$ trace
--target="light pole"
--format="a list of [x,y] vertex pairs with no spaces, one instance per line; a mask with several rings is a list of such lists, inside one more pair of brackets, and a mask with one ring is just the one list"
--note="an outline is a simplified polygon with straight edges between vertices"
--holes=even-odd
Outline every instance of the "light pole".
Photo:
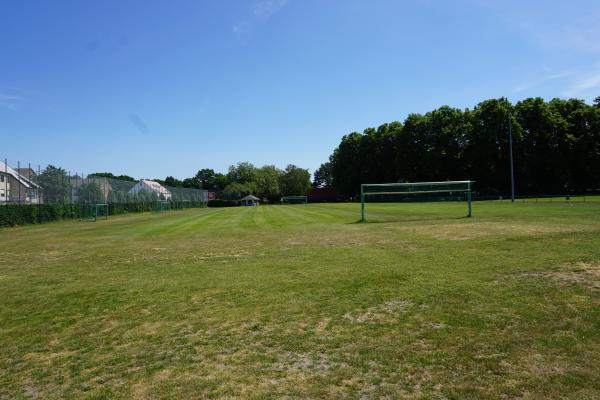
[[511,202],[514,203],[515,199],[514,173],[513,157],[512,140],[512,118],[510,109],[509,108],[508,115],[508,121],[509,143],[509,150],[510,164],[511,186]]

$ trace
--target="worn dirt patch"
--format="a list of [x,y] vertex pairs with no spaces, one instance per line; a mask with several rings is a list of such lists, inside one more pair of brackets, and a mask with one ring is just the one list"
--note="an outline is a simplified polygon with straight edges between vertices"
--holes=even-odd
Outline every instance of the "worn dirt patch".
[[28,353],[23,356],[23,359],[27,360],[31,360],[36,362],[51,363],[59,359],[64,359],[72,356],[78,353],[75,351],[63,350],[65,351],[49,352],[36,352]]
[[315,333],[317,334],[321,334],[325,331],[331,320],[330,318],[322,318],[318,323],[315,329]]
[[325,372],[330,370],[333,368],[341,366],[341,364],[333,361],[325,354],[320,352],[316,353],[305,353],[283,352],[278,355],[278,361],[273,364],[273,369],[280,371],[285,371],[289,373],[306,372]]
[[546,224],[516,223],[492,222],[475,222],[473,223],[459,223],[440,225],[426,225],[406,227],[401,227],[400,230],[408,230],[417,234],[421,234],[428,235],[440,240],[469,240],[485,236],[496,235],[530,235],[579,231],[583,229],[581,226],[557,225]]
[[558,283],[569,284],[579,284],[594,290],[600,290],[600,262],[596,261],[592,262],[580,262],[566,266],[559,270],[538,272],[518,274],[518,277],[531,278],[539,278],[550,279]]
[[362,323],[369,322],[383,322],[391,320],[396,314],[405,310],[413,304],[411,302],[404,300],[390,300],[376,306],[370,307],[361,311],[355,311],[346,313],[343,317],[352,322]]
[[302,235],[288,240],[281,241],[282,250],[289,250],[294,248],[303,247],[336,248],[351,248],[365,246],[388,246],[405,249],[407,251],[417,250],[416,246],[403,240],[388,235],[384,233],[365,236],[363,232],[347,232],[342,235],[338,234],[330,235],[316,235],[308,233]]
[[144,323],[137,328],[136,331],[144,335],[156,335],[166,324],[163,322],[158,321],[160,322],[150,322]]

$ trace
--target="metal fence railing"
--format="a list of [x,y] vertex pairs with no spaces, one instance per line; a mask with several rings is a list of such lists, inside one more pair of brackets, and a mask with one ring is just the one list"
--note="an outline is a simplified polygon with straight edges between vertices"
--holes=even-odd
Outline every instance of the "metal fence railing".
[[106,204],[109,215],[131,212],[199,207],[205,207],[209,198],[209,191],[200,189],[168,186],[154,180],[144,179],[118,179],[100,174],[86,174],[68,171],[57,166],[49,165],[43,168],[18,161],[12,164],[5,159],[0,161],[0,226],[34,223],[73,218],[82,218],[86,205],[93,204]]
[[[546,195],[542,194],[534,195],[519,195],[515,196],[515,203],[600,203],[600,191],[591,191],[587,193],[574,193],[558,194]],[[511,201],[511,196],[481,196],[475,195],[472,200],[488,200]]]

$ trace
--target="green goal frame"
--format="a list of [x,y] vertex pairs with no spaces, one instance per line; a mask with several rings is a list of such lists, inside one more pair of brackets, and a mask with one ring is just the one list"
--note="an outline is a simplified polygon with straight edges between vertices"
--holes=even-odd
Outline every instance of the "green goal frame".
[[281,204],[307,204],[307,196],[282,196],[280,200]]
[[406,196],[415,195],[440,194],[446,193],[450,194],[463,193],[467,204],[467,217],[472,217],[472,188],[474,181],[453,181],[431,182],[397,183],[361,184],[361,221],[365,221],[365,200],[371,195],[402,195]]
[[108,204],[104,203],[87,203],[83,205],[81,221],[85,221],[94,222],[99,219],[103,219],[108,220]]
[[158,212],[166,212],[171,210],[171,203],[168,201],[157,201],[155,208],[155,211]]

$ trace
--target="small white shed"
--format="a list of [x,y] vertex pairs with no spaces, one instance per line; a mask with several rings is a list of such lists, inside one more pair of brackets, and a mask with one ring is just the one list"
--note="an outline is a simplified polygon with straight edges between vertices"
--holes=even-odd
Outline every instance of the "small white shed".
[[251,195],[247,195],[240,200],[242,206],[257,206],[260,204],[260,200],[258,197]]

